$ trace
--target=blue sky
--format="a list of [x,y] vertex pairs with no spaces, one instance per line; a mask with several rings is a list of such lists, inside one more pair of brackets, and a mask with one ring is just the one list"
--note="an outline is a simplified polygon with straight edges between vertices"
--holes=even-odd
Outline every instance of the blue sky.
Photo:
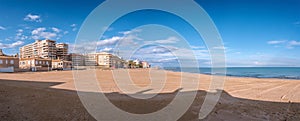
[[[227,65],[230,66],[300,66],[300,59],[299,55],[300,49],[300,1],[296,0],[198,0],[197,3],[202,6],[212,19],[217,27],[225,45]],[[0,24],[0,47],[8,54],[16,54],[21,46],[34,42],[35,39],[43,39],[47,38],[70,44],[71,48],[74,44],[77,33],[85,19],[93,9],[99,5],[103,1],[95,0],[81,1],[61,0],[2,0],[0,3],[0,13],[1,17]],[[99,39],[97,46],[99,51],[107,51],[112,52],[116,43],[126,39],[122,43],[141,44],[149,43],[148,41],[156,42],[157,44],[145,46],[139,50],[131,57],[150,61],[154,64],[160,64],[165,63],[171,65],[176,62],[176,58],[171,52],[181,49],[185,49],[180,42],[186,40],[194,52],[201,66],[209,66],[210,56],[201,39],[186,22],[175,16],[164,12],[152,10],[145,10],[132,13],[124,16],[111,25],[103,37]],[[120,55],[126,56],[126,52],[119,52]],[[145,24],[157,24],[150,26],[141,26]],[[102,26],[98,29],[104,29]]]

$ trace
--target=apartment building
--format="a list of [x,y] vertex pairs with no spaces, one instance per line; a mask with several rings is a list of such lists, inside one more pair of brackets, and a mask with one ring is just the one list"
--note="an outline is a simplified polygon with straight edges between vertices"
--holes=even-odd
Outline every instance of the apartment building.
[[[85,66],[97,66],[99,68],[123,68],[124,64],[124,61],[119,57],[109,53],[105,52],[101,52],[99,53],[91,53],[84,55],[84,60]],[[73,65],[75,65],[74,62],[73,60]]]
[[119,57],[109,53],[105,52],[100,52],[102,53],[97,53],[97,66],[99,66],[105,68],[123,68],[124,66],[124,62],[126,61],[124,61]]
[[35,55],[33,51],[33,44],[30,44],[26,45],[20,48],[20,58],[31,58],[37,56],[37,54]]
[[69,60],[73,63],[73,66],[84,66],[85,64],[85,57],[83,55],[79,54],[72,53],[68,55]]
[[56,45],[56,51],[57,59],[65,60],[69,60],[68,55],[68,44],[63,43],[59,43],[57,44]]
[[19,60],[18,55],[12,56],[5,55],[2,51],[2,49],[0,49],[0,72],[14,72],[18,70],[19,66]]
[[85,66],[97,66],[97,63],[98,59],[97,61],[98,54],[96,53],[88,53],[90,54],[86,54],[85,57]]
[[37,40],[33,43],[26,45],[20,48],[20,58],[36,58],[53,59],[58,59],[56,58],[66,59],[68,52],[68,45],[63,43],[57,44],[56,46],[56,41],[47,39],[45,40]]

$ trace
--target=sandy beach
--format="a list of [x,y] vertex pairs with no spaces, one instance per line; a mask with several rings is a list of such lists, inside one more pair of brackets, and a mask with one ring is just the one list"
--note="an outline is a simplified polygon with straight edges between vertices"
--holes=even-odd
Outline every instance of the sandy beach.
[[[72,71],[54,71],[50,72],[36,72],[14,73],[0,73],[0,120],[6,121],[11,120],[95,120],[86,110],[78,97],[74,83]],[[216,106],[210,114],[203,120],[209,120],[216,121],[221,120],[232,121],[247,120],[252,121],[257,120],[262,121],[266,120],[279,121],[296,121],[300,120],[300,80],[268,79],[230,77],[226,77],[224,88],[220,99]],[[96,70],[97,79],[101,86],[102,91],[110,100],[117,107],[128,112],[138,114],[144,114],[154,112],[164,107],[173,99],[180,87],[180,72],[165,71],[166,77],[166,82],[161,92],[156,96],[148,100],[144,100],[134,99],[126,96],[127,92],[122,92],[117,86],[115,82],[111,71],[107,70]],[[185,88],[181,91],[187,94],[192,91],[197,91],[197,96],[189,109],[179,120],[185,121],[192,120],[198,120],[198,116],[200,108],[208,89],[211,79],[211,75],[191,74],[200,78],[197,90]],[[145,87],[151,83],[149,76],[149,70],[145,69],[134,69],[129,71],[134,84],[141,87]],[[129,92],[131,93],[152,94],[154,90],[149,89],[141,92]]]

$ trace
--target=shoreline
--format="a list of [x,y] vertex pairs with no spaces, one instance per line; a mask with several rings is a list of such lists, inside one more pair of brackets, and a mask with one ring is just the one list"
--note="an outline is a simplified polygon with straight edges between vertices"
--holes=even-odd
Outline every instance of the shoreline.
[[[202,71],[198,71],[201,73],[192,72],[182,72],[185,73],[202,74],[205,75],[220,76],[233,77],[248,78],[264,79],[279,79],[294,80],[300,80],[300,77],[296,76],[295,78],[290,78],[286,76],[282,78],[278,77],[258,77],[250,76],[234,75],[226,73],[225,75],[206,73],[207,72],[203,73],[200,72]],[[253,68],[279,68],[277,67],[250,67]],[[178,71],[167,69],[160,69],[163,70],[175,72],[180,72],[182,71]],[[290,68],[300,68],[300,67],[287,67]],[[230,67],[233,68],[241,68],[239,67]],[[241,67],[244,68],[248,68],[246,67]],[[205,68],[208,69],[212,69],[210,68]]]

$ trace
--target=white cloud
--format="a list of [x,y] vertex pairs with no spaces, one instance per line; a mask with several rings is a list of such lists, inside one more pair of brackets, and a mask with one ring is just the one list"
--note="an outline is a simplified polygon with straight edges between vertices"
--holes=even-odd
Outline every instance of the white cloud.
[[17,32],[21,33],[25,30],[22,29],[18,29]]
[[25,43],[22,41],[18,41],[16,42],[11,44],[11,47],[14,47],[19,46]]
[[110,46],[115,44],[123,38],[124,37],[115,36],[113,37],[108,39],[102,40],[98,42],[97,43],[98,46]]
[[30,33],[35,34],[37,34],[42,32],[46,30],[46,28],[42,27],[40,28],[35,29]]
[[76,31],[77,29],[77,25],[75,24],[71,24],[70,26],[72,29],[72,31]]
[[18,29],[15,37],[15,40],[19,40],[23,41],[29,38],[27,37],[29,36],[27,36],[23,34],[24,30],[22,29]]
[[169,37],[169,38],[161,40],[157,40],[154,42],[161,44],[168,44],[175,43],[179,41],[179,39],[175,37]]
[[129,35],[135,33],[141,32],[143,30],[139,29],[133,29],[133,30],[121,32],[118,32],[124,35]]
[[64,33],[64,35],[70,33],[68,31],[64,31],[63,35]]
[[117,44],[119,41],[120,43],[118,44],[124,44],[122,45],[126,44],[124,45],[129,44],[137,44],[133,41],[138,40],[143,40],[137,36],[132,33],[138,32],[141,30],[131,30],[133,31],[120,32],[124,35],[120,36],[114,36],[110,38],[102,40],[101,39],[98,43],[97,41],[97,46],[111,46]]
[[207,47],[203,46],[195,46],[191,45],[190,47],[193,49],[205,49]]
[[[268,41],[268,44],[272,45],[276,45],[274,47],[278,48],[279,47],[285,47],[289,49],[292,49],[296,46],[300,46],[300,41],[290,40],[292,41],[283,40],[279,40],[281,41]],[[281,44],[283,46],[277,46]]]
[[31,21],[38,22],[42,22],[41,17],[39,15],[29,14],[25,16],[27,17],[24,18],[25,21]]
[[72,27],[76,27],[78,25],[74,24],[69,25]]
[[6,28],[2,26],[0,26],[0,30],[6,30]]
[[289,49],[292,49],[296,46],[300,46],[300,42],[299,41],[291,40],[293,41],[289,41],[287,45],[288,50]]
[[61,30],[55,27],[50,28],[54,31],[54,32],[59,33]]
[[22,41],[19,41],[9,44],[0,43],[0,48],[13,48],[24,44],[24,42]]
[[112,52],[113,50],[113,48],[110,48],[106,47],[106,48],[99,50],[102,52]]
[[291,42],[290,40],[289,45],[294,46],[300,46],[300,42],[294,40],[292,41]]
[[178,49],[177,47],[169,46],[164,47],[158,46],[149,46],[151,47],[144,48],[138,51],[140,51],[140,54],[159,54],[170,53],[176,50],[178,50]]
[[73,28],[72,31],[76,31],[77,29],[78,28]]
[[271,45],[278,44],[282,44],[286,42],[286,40],[278,40],[280,41],[276,40],[274,41],[268,41],[267,43]]
[[31,38],[36,39],[53,39],[59,35],[55,34],[57,33],[46,31],[46,28],[42,27],[34,29],[31,33],[32,34]]
[[213,49],[217,49],[226,50],[227,48],[228,47],[220,46],[216,46],[218,47],[213,47]]
[[155,63],[162,63],[171,62],[178,61],[178,58],[174,57],[172,58],[164,58],[157,60],[153,60],[150,62]]

